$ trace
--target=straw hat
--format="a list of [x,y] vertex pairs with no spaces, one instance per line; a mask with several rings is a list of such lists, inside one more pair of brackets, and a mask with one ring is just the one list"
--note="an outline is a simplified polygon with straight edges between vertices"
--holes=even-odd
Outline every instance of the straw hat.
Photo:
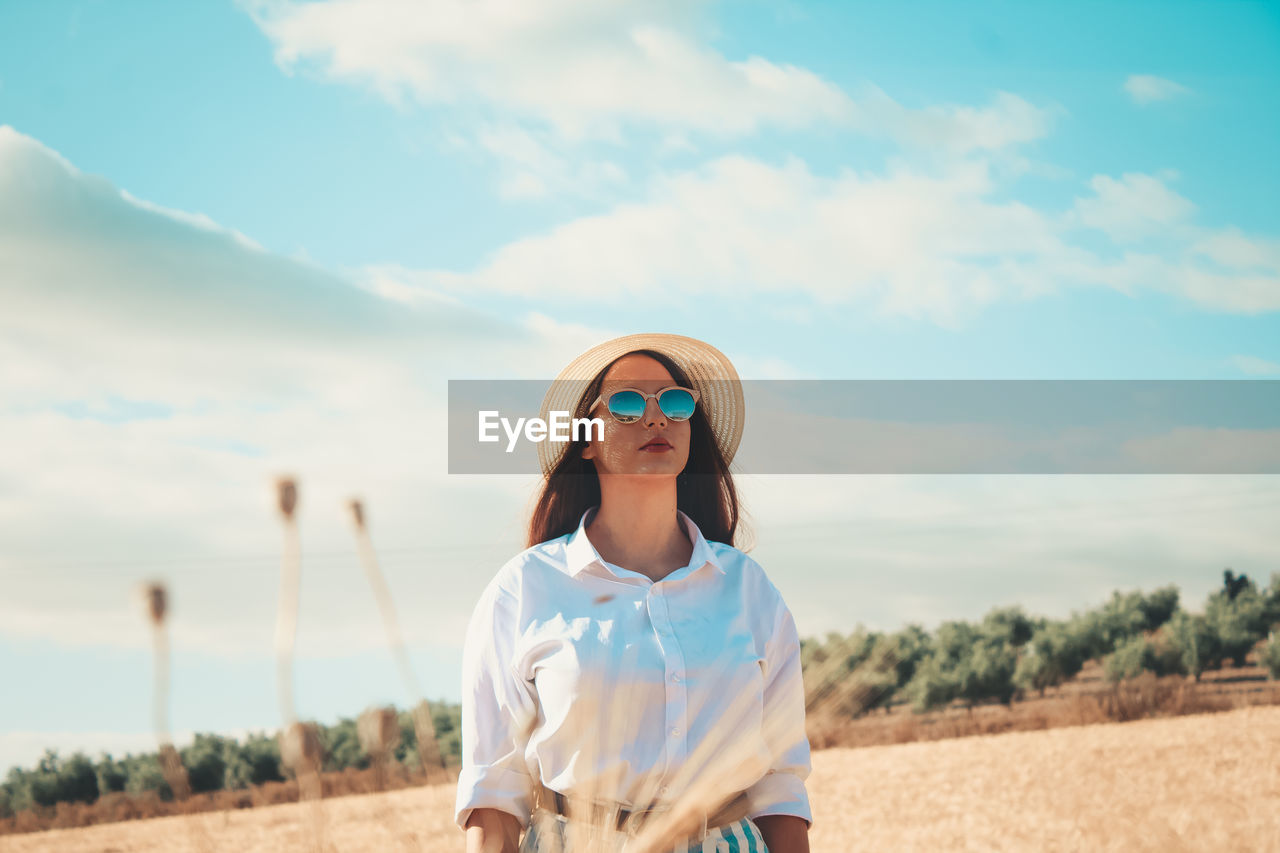
[[[673,334],[645,333],[624,336],[601,343],[576,357],[553,381],[540,406],[540,417],[546,420],[551,411],[574,412],[592,379],[607,365],[621,356],[638,349],[650,349],[667,356],[686,373],[693,388],[698,391],[698,406],[708,422],[726,462],[731,461],[739,445],[744,423],[744,400],[739,377],[730,360],[716,348],[698,339]],[[550,473],[568,447],[568,442],[542,441],[536,444],[543,475]]]

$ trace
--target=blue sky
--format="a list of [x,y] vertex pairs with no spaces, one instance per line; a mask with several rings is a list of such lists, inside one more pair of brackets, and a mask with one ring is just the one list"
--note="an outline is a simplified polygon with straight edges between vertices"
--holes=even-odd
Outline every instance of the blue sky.
[[[1280,14],[1271,3],[950,4],[586,2],[405,4],[348,2],[28,3],[0,7],[0,419],[14,453],[0,469],[0,665],[32,688],[0,706],[0,765],[32,760],[44,745],[147,748],[147,637],[129,590],[153,573],[169,578],[175,599],[174,728],[227,731],[276,724],[270,650],[278,537],[265,484],[282,469],[302,476],[305,581],[298,695],[302,712],[327,720],[377,701],[404,702],[338,506],[350,492],[365,494],[420,677],[432,697],[456,698],[460,634],[479,589],[515,549],[531,483],[514,478],[450,478],[443,473],[442,410],[448,378],[548,378],[586,346],[640,329],[695,335],[725,351],[745,378],[1272,378],[1280,376],[1280,165]],[[1177,582],[1197,605],[1227,564],[1262,578],[1280,567],[1274,535],[1275,477],[1197,478],[800,478],[745,486],[763,564],[787,597],[803,634],[974,616],[1008,601],[1054,616],[1095,603],[1112,589]]]

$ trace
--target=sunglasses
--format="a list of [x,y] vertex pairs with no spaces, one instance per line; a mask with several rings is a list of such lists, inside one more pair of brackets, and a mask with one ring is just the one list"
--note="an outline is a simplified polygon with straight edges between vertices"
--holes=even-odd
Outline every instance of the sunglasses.
[[697,390],[679,386],[672,386],[651,394],[632,388],[620,389],[610,394],[606,401],[602,394],[596,399],[587,411],[588,415],[602,402],[606,403],[607,410],[616,421],[623,424],[635,423],[643,417],[649,398],[656,398],[660,410],[665,417],[673,421],[683,421],[689,419],[694,412],[699,395]]

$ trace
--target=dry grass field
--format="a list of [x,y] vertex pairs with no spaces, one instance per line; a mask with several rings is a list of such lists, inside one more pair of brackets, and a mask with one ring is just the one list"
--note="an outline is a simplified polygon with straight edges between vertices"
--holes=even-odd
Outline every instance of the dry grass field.
[[[1280,851],[1280,707],[1271,706],[1210,714],[1017,732],[908,744],[815,750],[809,786],[815,821],[810,837],[813,851],[891,850]],[[139,850],[183,853],[305,851],[313,838],[310,802],[229,812],[126,822],[0,838],[3,853],[134,853]],[[463,835],[452,823],[453,786],[441,785],[379,794],[333,798],[320,804],[326,848],[337,853],[381,853],[462,850]]]

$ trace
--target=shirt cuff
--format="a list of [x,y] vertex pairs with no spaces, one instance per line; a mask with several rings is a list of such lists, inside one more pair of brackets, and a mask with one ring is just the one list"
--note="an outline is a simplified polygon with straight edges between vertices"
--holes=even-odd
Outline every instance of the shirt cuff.
[[522,829],[527,829],[530,823],[532,807],[532,790],[531,777],[527,774],[516,772],[497,766],[478,766],[472,765],[463,768],[459,776],[455,808],[455,823],[464,830],[471,811],[477,808],[495,808],[511,814],[519,820]]
[[752,818],[772,814],[792,815],[803,818],[811,829],[813,821],[809,801],[804,780],[795,774],[772,770],[747,789],[749,804],[748,816]]

